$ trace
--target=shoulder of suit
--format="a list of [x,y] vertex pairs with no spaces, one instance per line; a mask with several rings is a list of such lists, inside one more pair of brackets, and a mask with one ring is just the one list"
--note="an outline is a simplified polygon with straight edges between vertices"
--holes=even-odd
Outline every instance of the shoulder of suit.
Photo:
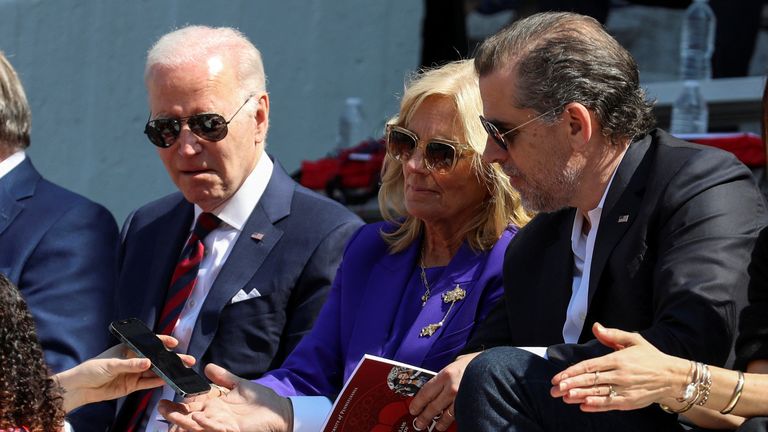
[[345,254],[345,259],[353,258],[358,259],[369,260],[371,256],[379,256],[389,253],[389,246],[384,240],[381,235],[382,231],[390,231],[394,229],[394,225],[384,221],[366,224],[362,226],[350,237]]
[[185,198],[181,192],[175,192],[167,195],[143,205],[132,212],[138,215],[160,215],[175,210],[180,205],[186,202]]
[[41,178],[35,190],[35,193],[32,199],[40,206],[44,208],[37,211],[47,211],[50,215],[66,213],[74,209],[78,209],[90,212],[99,213],[109,213],[105,207],[77,193],[51,182],[44,178]]
[[338,202],[317,193],[297,184],[291,210],[293,215],[295,211],[302,212],[312,212],[307,215],[322,221],[335,221],[340,224],[345,222],[360,221],[360,218],[347,208]]
[[708,166],[717,166],[722,164],[743,165],[733,153],[715,147],[693,143],[677,138],[662,130],[657,129],[651,132],[651,136],[656,149],[657,155],[656,159],[657,163],[665,166],[664,172],[674,166],[686,165],[691,162],[700,162]]

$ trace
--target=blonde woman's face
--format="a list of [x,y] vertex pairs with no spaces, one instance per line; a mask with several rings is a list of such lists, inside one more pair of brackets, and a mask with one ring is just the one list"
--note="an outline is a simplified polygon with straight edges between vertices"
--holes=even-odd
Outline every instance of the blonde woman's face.
[[424,143],[436,138],[460,142],[464,141],[461,123],[454,120],[458,117],[455,107],[449,99],[438,97],[429,97],[416,110],[408,123],[403,126],[419,137],[419,144],[410,159],[402,162],[405,207],[409,214],[424,221],[427,225],[440,224],[459,227],[467,223],[481,210],[481,204],[489,195],[487,188],[481,183],[472,167],[472,154],[470,150],[465,150],[453,169],[446,172],[431,171],[426,168],[423,158]]

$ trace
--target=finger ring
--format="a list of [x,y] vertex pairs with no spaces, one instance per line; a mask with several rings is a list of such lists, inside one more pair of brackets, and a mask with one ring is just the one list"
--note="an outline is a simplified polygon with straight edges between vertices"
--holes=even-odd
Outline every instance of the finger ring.
[[209,384],[211,385],[212,389],[215,389],[219,391],[219,395],[218,397],[224,396],[228,394],[230,390],[226,388],[213,383]]
[[595,371],[594,374],[595,375],[594,378],[593,387],[597,386],[599,378],[599,371]]
[[454,414],[450,411],[450,408],[449,408],[445,410],[445,412],[449,417],[454,418]]
[[607,394],[608,399],[610,399],[618,395],[617,394],[617,393],[612,385],[609,385],[608,388],[608,396]]

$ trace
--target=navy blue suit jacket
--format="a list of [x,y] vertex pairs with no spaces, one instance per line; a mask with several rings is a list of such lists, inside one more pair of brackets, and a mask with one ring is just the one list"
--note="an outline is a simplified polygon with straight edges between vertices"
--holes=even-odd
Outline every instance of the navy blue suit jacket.
[[[0,180],[0,271],[18,286],[33,315],[47,364],[56,372],[70,368],[103,351],[111,341],[106,327],[113,317],[113,300],[118,232],[114,218],[105,208],[43,179],[27,158]],[[92,418],[80,425],[75,415],[71,420],[78,430],[103,430],[105,424],[93,429],[80,427],[99,423]]]
[[[199,360],[195,367],[199,370],[212,361],[243,377],[253,379],[278,366],[304,335],[309,332],[320,309],[325,300],[348,238],[363,223],[360,219],[337,203],[297,185],[276,162],[273,174],[263,195],[251,214],[204,302],[190,340],[188,353]],[[174,193],[142,207],[130,216],[123,227],[117,299],[119,317],[137,317],[153,327],[162,307],[169,281],[181,250],[190,232],[193,216],[193,205],[185,200],[180,193]],[[255,287],[261,296],[231,304],[232,298],[241,290],[249,294]],[[253,233],[263,233],[262,239],[252,238]]]

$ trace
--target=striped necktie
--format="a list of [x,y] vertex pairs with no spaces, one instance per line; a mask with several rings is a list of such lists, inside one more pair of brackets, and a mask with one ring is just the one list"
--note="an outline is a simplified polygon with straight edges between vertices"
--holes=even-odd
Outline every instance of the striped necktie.
[[[204,238],[221,224],[221,220],[211,213],[204,212],[199,215],[191,234],[184,247],[174,270],[163,307],[155,327],[155,332],[160,334],[171,335],[173,330],[188,299],[196,284],[200,264],[205,254]],[[134,393],[127,398],[117,418],[112,430],[130,432],[136,431],[144,416],[148,405],[156,389],[151,389]]]
[[174,328],[184,306],[196,283],[199,267],[205,252],[203,241],[207,235],[221,224],[221,220],[211,213],[201,213],[181,254],[173,274],[162,311],[155,327],[155,331],[161,334],[170,335]]

